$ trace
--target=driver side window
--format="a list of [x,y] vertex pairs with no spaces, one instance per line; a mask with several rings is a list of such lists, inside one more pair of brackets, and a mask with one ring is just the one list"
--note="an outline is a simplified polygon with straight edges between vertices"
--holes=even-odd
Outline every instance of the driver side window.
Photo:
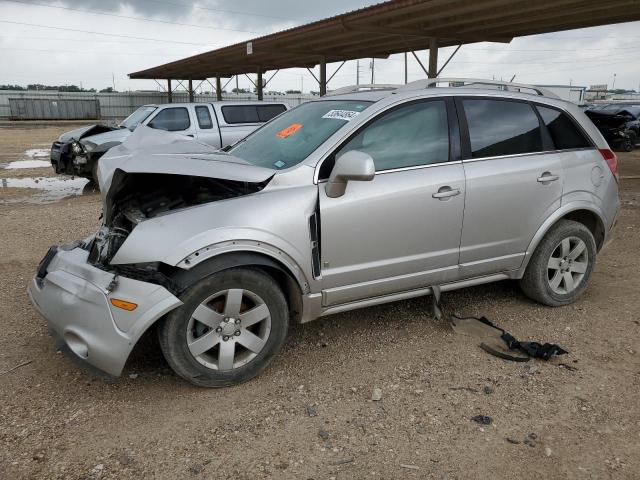
[[190,122],[188,110],[183,107],[173,107],[169,108],[166,108],[159,112],[148,125],[151,128],[168,131],[180,131],[187,130],[190,126]]
[[382,115],[366,126],[336,153],[336,158],[351,150],[357,150],[369,154],[374,160],[376,171],[382,171],[399,168],[424,165],[449,161],[449,136],[446,104],[444,100],[433,100],[413,103],[396,108]]

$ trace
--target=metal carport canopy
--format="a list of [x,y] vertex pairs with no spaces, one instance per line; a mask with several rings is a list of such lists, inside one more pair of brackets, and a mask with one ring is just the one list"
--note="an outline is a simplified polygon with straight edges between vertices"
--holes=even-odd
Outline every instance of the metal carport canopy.
[[[201,80],[214,77],[227,77],[247,73],[258,73],[260,78],[264,71],[298,67],[312,67],[319,64],[324,68],[327,63],[364,58],[385,58],[392,54],[431,48],[432,58],[438,47],[443,47],[484,41],[509,43],[513,37],[640,20],[640,0],[456,0],[397,0],[382,3],[190,57],[130,74],[131,79],[182,79]],[[326,72],[321,72],[321,77],[326,80]],[[430,67],[430,77],[434,73]]]

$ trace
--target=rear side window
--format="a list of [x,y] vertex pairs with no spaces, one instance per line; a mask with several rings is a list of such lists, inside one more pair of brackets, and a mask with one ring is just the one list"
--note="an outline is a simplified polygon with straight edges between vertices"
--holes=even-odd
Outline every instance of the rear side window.
[[394,109],[378,118],[365,127],[343,147],[335,156],[339,157],[350,150],[358,150],[369,154],[374,160],[376,171],[446,162],[449,160],[449,135],[446,104],[441,100],[435,100],[410,104]]
[[211,129],[213,126],[212,119],[208,107],[204,106],[196,106],[195,110],[198,123],[200,129]]
[[543,150],[540,123],[536,114],[528,103],[504,100],[478,99],[464,99],[463,104],[469,131],[472,158],[478,158],[539,152]]
[[222,106],[222,114],[227,124],[250,123],[260,123],[257,109],[255,105],[240,105],[236,106]]
[[159,112],[153,120],[149,123],[149,127],[161,130],[170,131],[180,131],[188,129],[190,126],[190,122],[188,110],[183,107],[176,107],[172,108],[166,108]]
[[266,122],[270,120],[280,114],[286,110],[286,106],[279,104],[274,104],[272,105],[262,105],[257,107],[258,115],[260,122]]
[[548,107],[536,106],[539,112],[557,150],[584,148],[592,147],[590,142],[567,115],[560,111]]

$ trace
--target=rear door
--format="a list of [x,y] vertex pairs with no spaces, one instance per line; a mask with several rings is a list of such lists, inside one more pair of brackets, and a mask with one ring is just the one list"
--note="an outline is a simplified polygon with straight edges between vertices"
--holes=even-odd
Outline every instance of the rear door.
[[214,110],[210,104],[193,105],[194,114],[196,121],[196,138],[200,141],[216,148],[221,148],[222,144],[221,136]]
[[463,152],[467,191],[460,254],[461,276],[469,277],[516,269],[522,264],[529,243],[540,226],[561,204],[564,172],[559,156],[551,151],[550,141],[538,115],[531,104],[525,101],[499,98],[468,97],[456,99],[463,135]]
[[[326,195],[323,181],[319,183],[321,266],[323,302],[326,306],[410,290],[457,279],[459,248],[465,194],[464,173],[459,157],[459,136],[453,103],[442,99],[433,99],[403,104],[381,114],[363,127],[329,159],[329,169],[322,165],[321,177],[330,172],[332,159],[351,150],[363,151],[371,155],[375,162],[376,172],[374,181],[349,183],[343,197],[331,198]],[[345,120],[329,119],[338,122]]]

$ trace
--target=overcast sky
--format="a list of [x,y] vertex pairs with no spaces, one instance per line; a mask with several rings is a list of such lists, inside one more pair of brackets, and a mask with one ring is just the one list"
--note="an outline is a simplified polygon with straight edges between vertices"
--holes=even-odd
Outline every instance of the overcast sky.
[[[289,0],[200,0],[196,2],[180,0],[0,0],[0,84],[74,84],[99,89],[115,85],[116,89],[158,89],[154,81],[129,80],[126,74],[195,54],[372,4],[378,1],[350,0],[293,1]],[[509,44],[482,43],[464,46],[444,71],[445,76],[508,79],[514,76],[521,83],[590,85],[595,84],[612,84],[615,75],[615,87],[640,90],[640,22],[517,38]],[[317,84],[304,69],[289,69],[278,74],[269,85],[268,90],[301,89],[318,90]],[[395,55],[386,60],[375,60],[375,83],[400,83],[404,81],[403,55]],[[330,89],[356,83],[356,64],[354,60],[346,64],[329,85]],[[409,56],[409,81],[425,77],[415,60]],[[365,59],[360,62],[361,76],[370,81],[370,60]],[[451,49],[441,49],[440,64],[444,63]],[[252,87],[248,79],[240,77],[240,87]],[[420,52],[424,64],[427,58],[426,52]],[[330,76],[337,64],[328,66]]]

